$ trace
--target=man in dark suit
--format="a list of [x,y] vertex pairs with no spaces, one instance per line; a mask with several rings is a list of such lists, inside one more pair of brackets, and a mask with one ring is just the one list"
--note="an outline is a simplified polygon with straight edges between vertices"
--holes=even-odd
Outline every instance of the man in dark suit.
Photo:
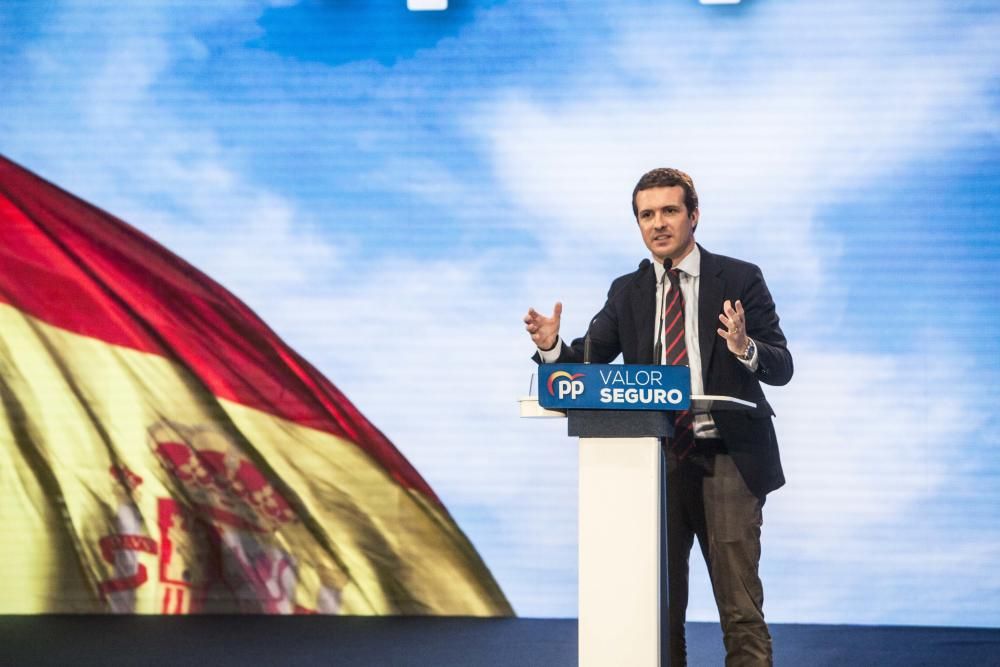
[[[644,260],[637,270],[614,280],[607,301],[590,325],[591,362],[608,364],[621,354],[626,364],[681,363],[691,366],[692,394],[728,395],[757,403],[756,410],[679,413],[675,421],[675,436],[667,443],[671,666],[686,665],[684,625],[688,596],[688,558],[695,535],[709,570],[723,630],[728,665],[771,665],[771,640],[762,610],[763,592],[759,574],[761,512],[766,494],[784,483],[770,407],[760,384],[783,385],[790,380],[794,368],[772,299],[759,269],[752,264],[708,252],[695,243],[694,235],[700,217],[697,194],[690,176],[676,169],[656,169],[642,176],[633,192],[633,212],[652,260]],[[559,335],[562,304],[557,303],[550,317],[530,309],[523,321],[537,347],[536,362],[567,363],[583,361],[584,338],[565,344]]]

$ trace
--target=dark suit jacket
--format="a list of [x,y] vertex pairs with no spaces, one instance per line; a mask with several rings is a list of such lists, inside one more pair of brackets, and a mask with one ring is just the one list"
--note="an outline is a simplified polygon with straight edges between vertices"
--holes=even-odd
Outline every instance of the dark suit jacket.
[[[700,350],[705,394],[731,396],[755,402],[758,407],[750,411],[712,411],[712,416],[728,451],[751,491],[760,498],[785,483],[772,418],[774,414],[760,384],[785,385],[793,374],[793,365],[772,299],[759,268],[753,264],[708,252],[699,246],[701,255],[698,313]],[[617,278],[610,287],[607,302],[591,323],[591,362],[610,363],[621,354],[625,364],[653,364],[654,331],[656,278],[652,264],[646,259],[636,271]],[[741,301],[746,313],[747,332],[757,345],[759,364],[756,372],[751,373],[726,347],[726,341],[715,331],[721,326],[718,317],[726,300]],[[570,345],[562,344],[559,363],[578,363],[583,361],[584,338],[578,338]]]

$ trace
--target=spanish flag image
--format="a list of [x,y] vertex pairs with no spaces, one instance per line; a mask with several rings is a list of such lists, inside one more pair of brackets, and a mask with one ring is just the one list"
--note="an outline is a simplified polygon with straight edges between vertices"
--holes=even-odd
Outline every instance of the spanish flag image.
[[243,303],[217,283],[132,227],[0,156],[0,614],[100,612],[155,614],[228,613],[505,616],[514,612],[487,567],[428,484],[385,436],[325,377],[287,345]]

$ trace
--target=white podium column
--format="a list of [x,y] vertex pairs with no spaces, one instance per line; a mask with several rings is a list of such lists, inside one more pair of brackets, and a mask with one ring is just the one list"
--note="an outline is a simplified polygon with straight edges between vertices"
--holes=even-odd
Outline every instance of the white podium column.
[[663,471],[661,446],[658,438],[581,438],[579,442],[579,631],[579,666],[584,667],[659,667],[661,655],[668,647],[661,645],[661,627],[665,627],[666,617],[661,618],[661,577],[666,575],[661,543],[662,537]]
[[[533,396],[520,399],[521,417],[568,417],[568,434],[579,438],[579,576],[578,630],[579,664],[584,667],[658,667],[669,664],[668,574],[666,558],[666,481],[660,437],[672,434],[672,419],[664,411],[568,409],[568,413],[542,408]],[[757,404],[727,396],[691,395],[689,408],[706,411],[754,409]]]

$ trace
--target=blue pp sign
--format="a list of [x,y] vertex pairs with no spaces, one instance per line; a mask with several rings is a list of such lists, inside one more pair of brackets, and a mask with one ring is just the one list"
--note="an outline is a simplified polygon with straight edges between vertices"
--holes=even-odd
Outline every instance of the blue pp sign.
[[570,409],[683,410],[690,406],[690,371],[688,366],[581,364],[546,364],[539,367],[538,403],[545,408]]

